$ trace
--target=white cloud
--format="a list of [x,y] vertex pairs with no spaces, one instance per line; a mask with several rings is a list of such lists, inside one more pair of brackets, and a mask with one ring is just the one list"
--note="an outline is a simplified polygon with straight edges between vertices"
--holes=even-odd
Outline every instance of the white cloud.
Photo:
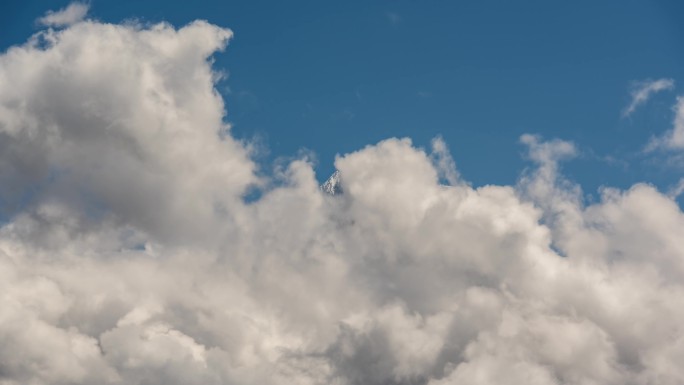
[[637,107],[643,104],[653,95],[658,92],[666,90],[670,90],[674,88],[674,80],[672,79],[663,78],[656,80],[647,80],[634,83],[630,92],[631,98],[630,104],[623,110],[622,115],[624,117],[628,117],[635,111]]
[[[684,299],[684,215],[672,199],[644,184],[623,191],[604,189],[600,203],[584,206],[577,187],[561,177],[558,163],[577,154],[574,144],[527,135],[522,138],[536,167],[523,175],[516,186],[487,186],[475,189],[460,179],[445,142],[435,139],[431,155],[413,146],[409,139],[389,139],[338,158],[343,195],[323,195],[306,159],[291,161],[278,175],[280,184],[258,179],[248,145],[234,139],[223,122],[225,107],[215,88],[209,57],[225,46],[231,32],[200,21],[176,30],[165,23],[147,28],[85,22],[57,31],[42,32],[48,47],[30,42],[0,55],[0,191],[3,221],[0,231],[0,377],[2,384],[489,384],[566,384],[683,383]],[[250,186],[262,186],[260,199],[246,204],[242,197]]]
[[90,6],[88,3],[72,2],[67,7],[57,11],[49,11],[42,17],[38,19],[39,23],[46,26],[52,26],[61,27],[71,25],[84,19],[88,12]]

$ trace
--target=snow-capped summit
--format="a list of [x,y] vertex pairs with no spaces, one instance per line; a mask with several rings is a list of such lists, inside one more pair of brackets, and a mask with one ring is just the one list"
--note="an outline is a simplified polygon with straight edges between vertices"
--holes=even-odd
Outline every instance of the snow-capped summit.
[[320,186],[321,190],[326,193],[332,195],[337,195],[342,194],[341,181],[341,177],[340,172],[336,170],[327,180],[327,181]]

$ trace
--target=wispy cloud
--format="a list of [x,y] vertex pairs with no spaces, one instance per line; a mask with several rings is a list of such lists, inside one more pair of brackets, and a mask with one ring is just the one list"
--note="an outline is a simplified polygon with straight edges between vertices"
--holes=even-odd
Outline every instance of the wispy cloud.
[[645,150],[648,152],[658,149],[684,149],[684,97],[679,96],[673,108],[675,115],[673,122],[673,127],[662,136],[654,138],[648,143]]
[[637,107],[645,103],[651,96],[660,91],[669,90],[674,88],[674,80],[664,78],[656,80],[646,80],[632,83],[632,89],[630,93],[631,97],[631,102],[622,112],[622,117],[628,117],[635,111]]
[[73,24],[84,19],[88,12],[90,5],[87,3],[75,2],[70,4],[65,8],[61,9],[58,11],[49,11],[42,17],[37,22],[46,26],[53,26],[57,27],[66,26]]
[[684,193],[684,178],[681,178],[676,185],[672,186],[668,192],[667,194],[670,198],[675,199],[677,198]]
[[396,25],[402,22],[403,19],[400,14],[390,11],[385,13],[387,18],[392,24]]

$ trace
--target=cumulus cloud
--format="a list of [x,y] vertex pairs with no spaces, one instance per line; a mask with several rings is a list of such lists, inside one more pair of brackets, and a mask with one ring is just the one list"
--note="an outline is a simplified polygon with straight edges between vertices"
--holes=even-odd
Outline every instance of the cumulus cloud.
[[90,5],[87,3],[74,2],[69,4],[68,6],[58,11],[49,11],[42,17],[38,19],[38,23],[47,26],[61,27],[71,25],[84,19],[88,12]]
[[[58,31],[46,31],[0,55],[0,193],[3,221],[0,230],[0,377],[2,384],[494,384],[678,384],[684,382],[684,264],[684,215],[671,198],[642,183],[627,190],[603,189],[600,202],[584,206],[579,189],[560,175],[559,163],[578,153],[573,143],[527,135],[522,138],[535,165],[513,186],[472,187],[460,179],[445,142],[437,139],[430,154],[407,139],[389,139],[335,159],[343,194],[322,193],[307,159],[294,160],[277,173],[278,183],[258,178],[248,144],[235,140],[224,122],[225,106],[214,86],[218,76],[211,68],[211,54],[224,48],[232,32],[200,21],[179,29],[163,24],[148,27],[81,22]],[[243,197],[250,188],[261,188],[260,198],[247,203]]]
[[670,90],[674,88],[674,80],[672,79],[663,78],[656,80],[647,80],[634,83],[630,92],[631,98],[630,104],[623,110],[622,115],[624,117],[628,117],[635,111],[637,107],[643,104],[653,95],[658,92],[666,90]]

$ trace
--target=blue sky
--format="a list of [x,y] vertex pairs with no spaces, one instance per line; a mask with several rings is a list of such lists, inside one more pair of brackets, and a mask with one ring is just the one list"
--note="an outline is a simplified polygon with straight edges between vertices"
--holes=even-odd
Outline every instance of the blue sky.
[[[235,34],[226,51],[215,56],[215,68],[227,71],[230,76],[217,87],[227,101],[228,117],[238,138],[259,139],[268,153],[261,158],[266,170],[279,157],[295,157],[303,147],[317,154],[317,178],[324,179],[332,172],[335,153],[346,153],[389,137],[410,137],[418,146],[427,146],[432,138],[440,134],[450,147],[461,174],[475,185],[513,183],[526,165],[518,138],[526,132],[573,141],[580,149],[580,157],[564,165],[567,176],[581,183],[587,193],[594,193],[600,185],[627,187],[638,181],[648,181],[665,190],[679,179],[682,169],[670,153],[642,153],[649,139],[671,129],[675,96],[682,92],[678,81],[684,80],[684,25],[680,20],[684,7],[679,1],[577,1],[573,2],[437,1],[296,1],[208,1],[186,2],[93,0],[88,15],[105,22],[118,22],[132,17],[145,22],[167,21],[178,27],[198,18],[233,30]],[[39,29],[35,21],[47,10],[65,8],[67,1],[9,1],[1,14],[0,48],[20,44]],[[656,94],[626,118],[620,114],[629,103],[632,82],[662,78],[674,79],[676,87]]]

